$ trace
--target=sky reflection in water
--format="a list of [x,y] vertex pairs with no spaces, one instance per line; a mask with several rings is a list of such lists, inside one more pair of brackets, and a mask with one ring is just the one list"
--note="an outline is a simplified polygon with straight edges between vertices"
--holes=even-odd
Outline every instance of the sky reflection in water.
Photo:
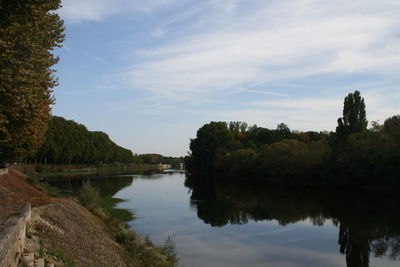
[[[118,192],[115,197],[126,199],[127,201],[119,204],[118,208],[125,208],[134,210],[137,217],[135,221],[129,223],[133,229],[143,236],[149,236],[152,241],[161,244],[170,234],[174,239],[180,260],[180,264],[184,266],[340,266],[346,266],[346,256],[339,252],[340,247],[338,243],[339,235],[339,229],[331,219],[326,219],[323,226],[315,226],[309,218],[282,226],[276,219],[256,221],[252,219],[243,224],[226,224],[221,227],[213,227],[208,224],[204,223],[204,218],[200,219],[197,214],[199,206],[202,211],[210,206],[215,209],[215,204],[211,203],[207,206],[208,199],[200,201],[189,201],[192,194],[184,185],[185,175],[176,173],[152,176],[150,180],[148,176],[135,176],[131,185]],[[370,252],[369,266],[399,266],[399,261],[392,261],[386,257],[375,258]],[[210,213],[203,214],[207,221],[214,211],[217,218],[220,213],[218,208]],[[244,216],[240,213],[250,214],[246,211],[248,203],[244,203],[243,211],[239,211],[238,217]],[[359,265],[368,266],[368,262],[356,259]],[[233,203],[238,206],[243,205],[243,203]],[[231,208],[228,202],[227,209]]]

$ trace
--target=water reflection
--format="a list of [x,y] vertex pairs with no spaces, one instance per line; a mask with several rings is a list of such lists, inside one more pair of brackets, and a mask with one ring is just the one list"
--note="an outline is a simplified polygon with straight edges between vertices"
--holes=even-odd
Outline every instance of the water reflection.
[[111,197],[124,188],[131,186],[134,179],[134,175],[124,175],[102,176],[94,175],[90,176],[86,175],[79,175],[77,176],[67,176],[53,177],[47,182],[51,185],[54,186],[71,195],[78,195],[80,189],[82,185],[86,180],[90,179],[91,184],[100,191],[101,197]]
[[393,260],[400,260],[400,215],[398,211],[399,197],[390,196],[376,196],[361,194],[353,192],[335,191],[328,188],[320,191],[298,188],[255,187],[244,184],[236,185],[198,184],[188,175],[184,184],[191,190],[190,203],[193,209],[197,211],[197,216],[205,223],[218,228],[228,224],[245,224],[251,221],[262,221],[277,220],[281,226],[306,220],[311,221],[313,225],[318,226],[324,225],[327,220],[331,221],[339,228],[338,249],[346,258],[347,267],[364,267],[369,266],[370,255],[377,257],[385,256]]

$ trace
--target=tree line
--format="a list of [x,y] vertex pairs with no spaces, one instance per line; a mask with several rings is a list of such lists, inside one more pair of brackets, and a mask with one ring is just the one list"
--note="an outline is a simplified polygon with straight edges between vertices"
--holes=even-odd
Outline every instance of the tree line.
[[197,132],[196,138],[190,140],[190,154],[185,158],[188,171],[204,180],[266,181],[289,182],[298,183],[323,182],[327,179],[340,183],[382,183],[386,184],[399,183],[400,165],[400,115],[386,119],[383,125],[373,121],[369,129],[364,101],[359,91],[347,95],[344,101],[343,117],[338,119],[338,125],[335,132],[318,132],[312,131],[304,132],[290,130],[286,124],[278,124],[277,129],[267,129],[256,125],[250,126],[243,122],[211,122],[202,126]]
[[109,163],[113,162],[130,163],[134,162],[134,155],[131,150],[119,146],[112,141],[106,133],[99,131],[89,131],[86,127],[71,120],[67,120],[62,117],[53,116],[49,122],[47,131],[45,135],[45,141],[38,151],[28,159],[34,162],[48,164],[72,164],[86,163],[90,164],[97,163]]
[[175,168],[179,169],[181,163],[184,163],[184,158],[182,157],[176,157],[164,156],[160,154],[152,153],[146,153],[148,154],[143,154],[135,155],[135,162],[137,163],[150,164],[160,164],[160,163],[164,164],[168,164],[172,165],[173,168]]
[[36,153],[27,158],[27,161],[32,162],[46,164],[86,164],[113,163],[117,162],[122,163],[153,164],[170,164],[177,169],[183,161],[183,157],[169,157],[154,153],[136,155],[131,150],[121,147],[113,142],[106,133],[99,131],[89,131],[84,125],[79,124],[72,120],[68,120],[62,117],[57,116],[53,116],[48,123],[48,129],[45,135],[45,141]]

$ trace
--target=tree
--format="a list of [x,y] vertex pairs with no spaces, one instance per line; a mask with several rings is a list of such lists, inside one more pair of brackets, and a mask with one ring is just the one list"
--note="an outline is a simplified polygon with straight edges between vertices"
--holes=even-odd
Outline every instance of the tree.
[[227,128],[227,123],[223,122],[211,122],[203,126],[197,131],[197,135],[195,139],[191,139],[190,143],[191,155],[191,162],[195,165],[188,164],[188,167],[203,171],[206,173],[212,173],[214,170],[214,165],[218,157],[222,156],[234,146],[234,137],[231,131]]
[[10,161],[19,160],[35,152],[41,145],[50,115],[50,105],[55,103],[50,90],[58,84],[54,74],[54,70],[50,68],[59,61],[51,52],[54,47],[60,47],[64,39],[63,29],[63,22],[55,12],[60,6],[60,0],[1,0],[0,5],[0,161]]
[[112,141],[106,133],[97,131],[89,131],[86,127],[71,120],[67,120],[61,117],[53,116],[49,122],[49,126],[45,136],[45,141],[39,150],[32,157],[36,162],[57,164],[58,163],[97,163],[102,162],[106,163],[117,162],[132,163],[134,158],[132,151],[119,146]]
[[397,144],[400,144],[400,115],[396,115],[385,120],[384,125],[384,131],[387,136]]
[[290,139],[291,137],[291,132],[287,124],[283,123],[279,123],[275,131],[275,140],[276,142],[280,141],[284,139]]
[[349,93],[347,97],[344,100],[343,117],[338,119],[338,125],[336,129],[337,134],[339,139],[345,139],[351,134],[365,131],[367,128],[368,122],[366,117],[365,104],[364,100],[361,96],[359,91],[355,91],[354,93]]

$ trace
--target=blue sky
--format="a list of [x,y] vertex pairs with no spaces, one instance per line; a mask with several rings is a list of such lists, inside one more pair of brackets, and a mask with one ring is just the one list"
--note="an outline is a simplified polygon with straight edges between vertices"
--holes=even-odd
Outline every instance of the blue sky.
[[60,57],[60,62],[56,67],[60,85],[53,91],[57,101],[52,113],[85,124],[91,130],[99,130],[108,133],[113,141],[138,153],[157,153],[176,156],[186,155],[190,138],[195,137],[198,128],[211,121],[241,121],[274,129],[279,122],[286,122],[292,130],[334,130],[342,109],[343,98],[350,92],[359,89],[366,100],[368,121],[378,120],[382,123],[388,117],[400,113],[400,2],[396,0],[211,0],[196,1],[188,0],[64,0],[60,14],[65,21],[66,37],[64,47],[55,51]]

